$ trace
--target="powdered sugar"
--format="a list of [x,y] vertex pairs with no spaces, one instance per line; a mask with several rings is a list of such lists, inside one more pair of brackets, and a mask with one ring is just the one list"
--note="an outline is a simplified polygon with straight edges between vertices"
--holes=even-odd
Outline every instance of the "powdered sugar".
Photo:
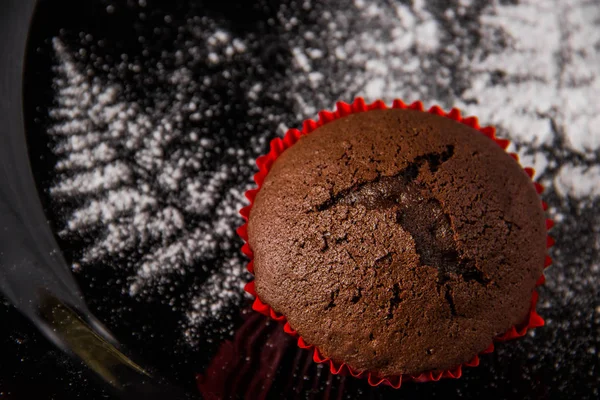
[[[321,17],[326,30],[315,34],[299,36],[290,40],[298,46],[293,48],[295,71],[291,71],[291,82],[299,118],[314,115],[319,109],[328,108],[338,99],[350,101],[357,95],[362,95],[368,100],[384,99],[389,101],[400,96],[408,101],[432,97],[431,88],[415,72],[432,68],[430,61],[438,50],[440,38],[438,24],[423,2],[414,2],[412,7],[400,3],[392,5],[370,1],[354,2],[354,7],[336,13],[325,11]],[[327,83],[327,87],[335,92],[335,97],[325,97],[322,92],[322,85],[313,85],[315,72],[326,78],[336,76]],[[316,52],[327,55],[321,63],[310,63],[311,55]],[[337,70],[352,71],[345,74],[336,74]]]
[[[58,195],[65,194],[75,190],[81,193],[92,193],[101,190],[107,190],[112,189],[130,181],[131,177],[131,172],[128,166],[122,163],[117,162],[111,165],[102,166],[94,168],[90,171],[81,173],[66,179],[56,186],[51,189],[52,193]],[[60,169],[65,169],[65,165],[70,165],[64,162],[58,165]]]
[[570,196],[578,198],[592,198],[600,196],[600,165],[588,167],[565,165],[559,169],[558,173],[554,179],[554,185],[558,193],[564,197]]
[[[596,50],[600,44],[600,33],[593,21],[600,19],[600,9],[594,1],[581,0],[576,2],[548,2],[526,1],[517,5],[497,5],[482,17],[483,27],[483,46],[486,51],[481,51],[473,61],[472,87],[467,90],[462,97],[473,104],[462,104],[463,108],[478,116],[484,121],[500,126],[512,138],[537,144],[550,143],[556,134],[564,135],[568,145],[580,153],[600,149],[600,101],[597,94],[600,89],[600,53]],[[497,46],[497,40],[505,41],[506,47]]]
[[[187,66],[165,73],[165,79],[174,97],[154,109],[145,108],[135,101],[124,101],[122,85],[86,77],[60,39],[54,39],[54,46],[59,62],[55,81],[57,106],[49,113],[56,122],[49,131],[57,138],[54,150],[59,158],[56,168],[58,179],[49,192],[56,198],[84,198],[82,205],[72,210],[60,235],[66,237],[96,231],[98,236],[85,250],[76,266],[93,264],[99,261],[141,248],[148,249],[142,257],[129,261],[132,272],[129,288],[131,296],[165,292],[171,281],[172,274],[185,274],[193,271],[203,259],[214,257],[216,251],[230,251],[235,227],[239,224],[237,211],[244,205],[243,191],[249,187],[251,175],[248,169],[240,178],[235,163],[246,167],[255,156],[246,158],[246,149],[233,147],[223,148],[216,145],[214,139],[193,129],[184,131],[179,128],[181,121],[188,119],[195,121],[212,118],[212,109],[199,105],[193,94],[197,87]],[[225,261],[218,272],[194,290],[200,294],[188,316],[194,325],[241,298],[244,281],[244,264],[239,256]],[[228,33],[218,29],[206,41],[209,47],[208,61],[217,63],[225,52],[224,60],[245,49],[245,44],[239,38],[232,42]],[[209,171],[203,168],[205,159],[214,158],[222,153],[233,162]],[[167,148],[176,141],[191,144],[172,153]],[[198,220],[192,227],[186,220],[191,217]],[[210,79],[205,79],[202,84],[210,86]],[[202,307],[208,297],[212,303]],[[233,188],[232,181],[238,182]]]

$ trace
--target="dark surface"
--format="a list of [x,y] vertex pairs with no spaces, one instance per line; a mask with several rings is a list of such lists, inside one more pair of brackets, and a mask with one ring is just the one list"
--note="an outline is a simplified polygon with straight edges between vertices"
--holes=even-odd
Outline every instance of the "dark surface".
[[[178,318],[161,300],[139,301],[122,294],[122,288],[114,283],[128,275],[99,269],[78,274],[77,278],[91,308],[123,342],[142,355],[158,373],[176,382],[190,392],[196,392],[195,373],[204,374],[201,386],[206,398],[238,398],[245,392],[251,399],[268,392],[268,398],[481,398],[598,398],[599,301],[592,266],[598,264],[599,199],[594,198],[579,199],[560,195],[551,187],[544,198],[564,217],[552,233],[560,239],[554,255],[557,261],[548,274],[549,284],[541,290],[542,313],[549,325],[517,343],[500,344],[495,353],[484,357],[480,368],[468,369],[461,380],[426,384],[406,384],[398,392],[384,387],[372,389],[364,381],[332,376],[324,369],[315,365],[307,352],[297,350],[293,342],[261,317],[235,310],[235,336],[216,335],[193,349],[179,344]],[[76,48],[80,43],[79,31],[106,39],[107,47],[96,46],[93,52],[115,58],[124,52],[153,64],[153,58],[163,50],[172,50],[175,32],[167,28],[153,36],[153,27],[169,12],[176,16],[209,14],[224,21],[230,30],[240,35],[256,35],[257,47],[253,49],[253,60],[263,60],[263,68],[247,69],[254,61],[240,60],[240,73],[256,73],[270,92],[284,92],[287,86],[268,86],[268,82],[284,82],[292,53],[275,19],[280,2],[195,2],[193,7],[185,1],[149,2],[147,15],[142,24],[135,1],[123,2],[112,15],[105,12],[109,2],[55,1],[46,0],[34,25],[25,84],[25,107],[32,165],[46,212],[56,231],[65,223],[60,214],[65,204],[55,205],[46,191],[52,184],[55,158],[49,148],[47,111],[53,101],[52,74],[53,54],[49,38],[59,36]],[[83,368],[55,349],[10,305],[2,302],[0,309],[0,399],[102,399],[110,397]],[[535,148],[525,143],[517,143],[526,151],[542,151],[552,163],[541,178],[550,179],[561,164],[592,166],[600,164],[597,151],[584,156],[567,148],[565,137],[557,134],[552,146],[545,145]],[[237,132],[249,120],[275,135],[276,124],[253,119],[243,110],[235,110],[212,122],[211,130],[226,127],[229,132]],[[437,95],[450,100],[468,85],[469,75],[459,68],[451,68],[452,84]],[[477,18],[482,7],[474,6],[461,18],[467,31],[472,33],[464,51],[478,43]],[[122,79],[131,83],[126,96],[142,96],[158,87],[126,74]],[[263,103],[286,116],[289,126],[298,126],[299,120],[285,101],[278,102],[269,97]],[[68,261],[76,260],[85,242],[62,238],[57,238]],[[316,24],[321,7],[309,12],[295,5],[287,9],[307,25]],[[432,2],[431,9],[441,25],[445,25],[444,4]],[[15,92],[19,85],[14,81],[11,92],[1,94],[3,101],[16,101]],[[210,98],[230,95],[225,82]],[[340,95],[335,89],[323,88],[324,95],[331,101]],[[244,135],[239,133],[223,140],[243,142]],[[138,41],[139,32],[146,32],[152,40]],[[213,321],[210,331],[218,330],[220,321]],[[3,53],[3,62],[16,53]],[[247,310],[249,304],[242,302],[240,309]],[[440,57],[438,66],[448,60]],[[452,43],[451,35],[443,40]]]

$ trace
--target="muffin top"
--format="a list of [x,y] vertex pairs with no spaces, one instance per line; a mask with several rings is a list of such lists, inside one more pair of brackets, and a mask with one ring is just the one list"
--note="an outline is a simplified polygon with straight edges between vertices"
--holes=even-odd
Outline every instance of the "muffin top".
[[529,310],[532,291],[543,270],[546,236],[544,213],[532,182],[515,160],[490,139],[474,129],[450,119],[419,111],[391,109],[352,114],[324,125],[298,141],[275,161],[256,198],[249,217],[248,236],[254,255],[255,286],[260,299],[285,316],[292,328],[324,355],[358,370],[390,376],[451,368],[470,359],[489,345],[495,336],[524,321]]

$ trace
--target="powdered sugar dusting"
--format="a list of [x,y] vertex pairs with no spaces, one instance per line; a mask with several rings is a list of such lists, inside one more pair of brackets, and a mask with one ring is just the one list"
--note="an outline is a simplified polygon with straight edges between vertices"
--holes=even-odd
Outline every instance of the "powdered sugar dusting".
[[[295,71],[291,71],[291,84],[299,118],[311,116],[321,109],[330,108],[336,100],[351,101],[355,96],[360,95],[371,101],[381,98],[387,101],[400,97],[408,101],[424,98],[435,99],[435,87],[424,81],[418,71],[431,71],[433,78],[444,75],[444,71],[436,71],[431,61],[439,49],[440,39],[437,21],[427,9],[425,2],[415,1],[412,6],[400,3],[392,4],[370,1],[355,1],[353,7],[335,12],[325,11],[322,15],[325,31],[316,33],[310,32],[291,39],[294,44],[293,50]],[[325,86],[334,92],[334,96],[323,90],[323,84],[315,84],[314,75],[331,79]],[[316,52],[326,55],[324,59],[313,63],[310,56]],[[342,70],[348,72],[344,74],[335,73]]]
[[585,198],[589,199],[600,196],[600,166],[597,165],[589,167],[565,165],[561,167],[558,173],[554,179],[554,185],[558,193],[564,197],[571,196],[577,198]]
[[[195,129],[181,130],[181,122],[187,119],[194,121],[210,118],[213,111],[204,104],[199,104],[193,93],[199,89],[188,68],[184,66],[164,74],[173,97],[153,108],[144,107],[137,102],[124,100],[122,85],[88,77],[84,74],[60,39],[54,39],[54,46],[59,62],[55,81],[57,106],[50,111],[50,115],[56,122],[49,131],[56,139],[54,149],[59,158],[56,167],[58,178],[49,193],[55,198],[84,198],[80,206],[72,210],[60,235],[66,237],[94,232],[98,237],[85,250],[76,266],[88,265],[141,248],[147,249],[146,254],[125,264],[132,272],[128,290],[132,296],[168,292],[172,274],[184,275],[201,266],[202,260],[213,257],[219,252],[232,250],[235,226],[239,224],[238,211],[244,204],[243,191],[249,188],[251,175],[249,169],[240,174],[240,168],[246,168],[255,157],[246,155],[247,148],[217,146],[212,134],[203,134]],[[193,312],[187,313],[194,325],[216,314],[220,309],[241,300],[245,266],[240,256],[224,261],[218,273],[194,288],[199,297],[191,300]],[[217,30],[205,40],[209,48],[207,57],[212,64],[244,51],[246,46],[239,38],[232,41],[227,31]],[[227,157],[231,162],[212,170],[204,168],[206,158]],[[174,151],[169,149],[175,142],[187,145]],[[200,51],[195,46],[188,49],[195,56],[200,57]],[[202,85],[210,85],[210,79],[204,79]]]
[[[568,145],[580,153],[600,149],[600,100],[597,94],[600,89],[600,31],[595,23],[600,17],[600,9],[595,1],[581,0],[567,3],[558,1],[545,2],[525,1],[518,5],[496,5],[482,17],[483,27],[482,49],[473,60],[472,86],[462,96],[469,104],[463,102],[462,107],[485,121],[499,126],[514,139],[541,144],[550,144],[556,134],[564,135]],[[504,46],[498,46],[498,40],[503,42]]]

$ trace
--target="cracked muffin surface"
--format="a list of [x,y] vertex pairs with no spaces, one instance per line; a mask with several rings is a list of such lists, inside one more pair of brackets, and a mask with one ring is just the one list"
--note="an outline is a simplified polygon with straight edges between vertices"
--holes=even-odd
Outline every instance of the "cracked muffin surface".
[[276,160],[257,195],[249,217],[248,236],[254,255],[255,286],[260,299],[282,314],[307,343],[315,345],[323,355],[360,371],[370,371],[386,376],[447,369],[467,361],[491,344],[493,337],[522,322],[528,313],[533,289],[543,270],[546,238],[544,214],[534,186],[519,164],[494,142],[472,128],[449,119],[418,111],[390,109],[353,114],[329,123],[303,137]]

